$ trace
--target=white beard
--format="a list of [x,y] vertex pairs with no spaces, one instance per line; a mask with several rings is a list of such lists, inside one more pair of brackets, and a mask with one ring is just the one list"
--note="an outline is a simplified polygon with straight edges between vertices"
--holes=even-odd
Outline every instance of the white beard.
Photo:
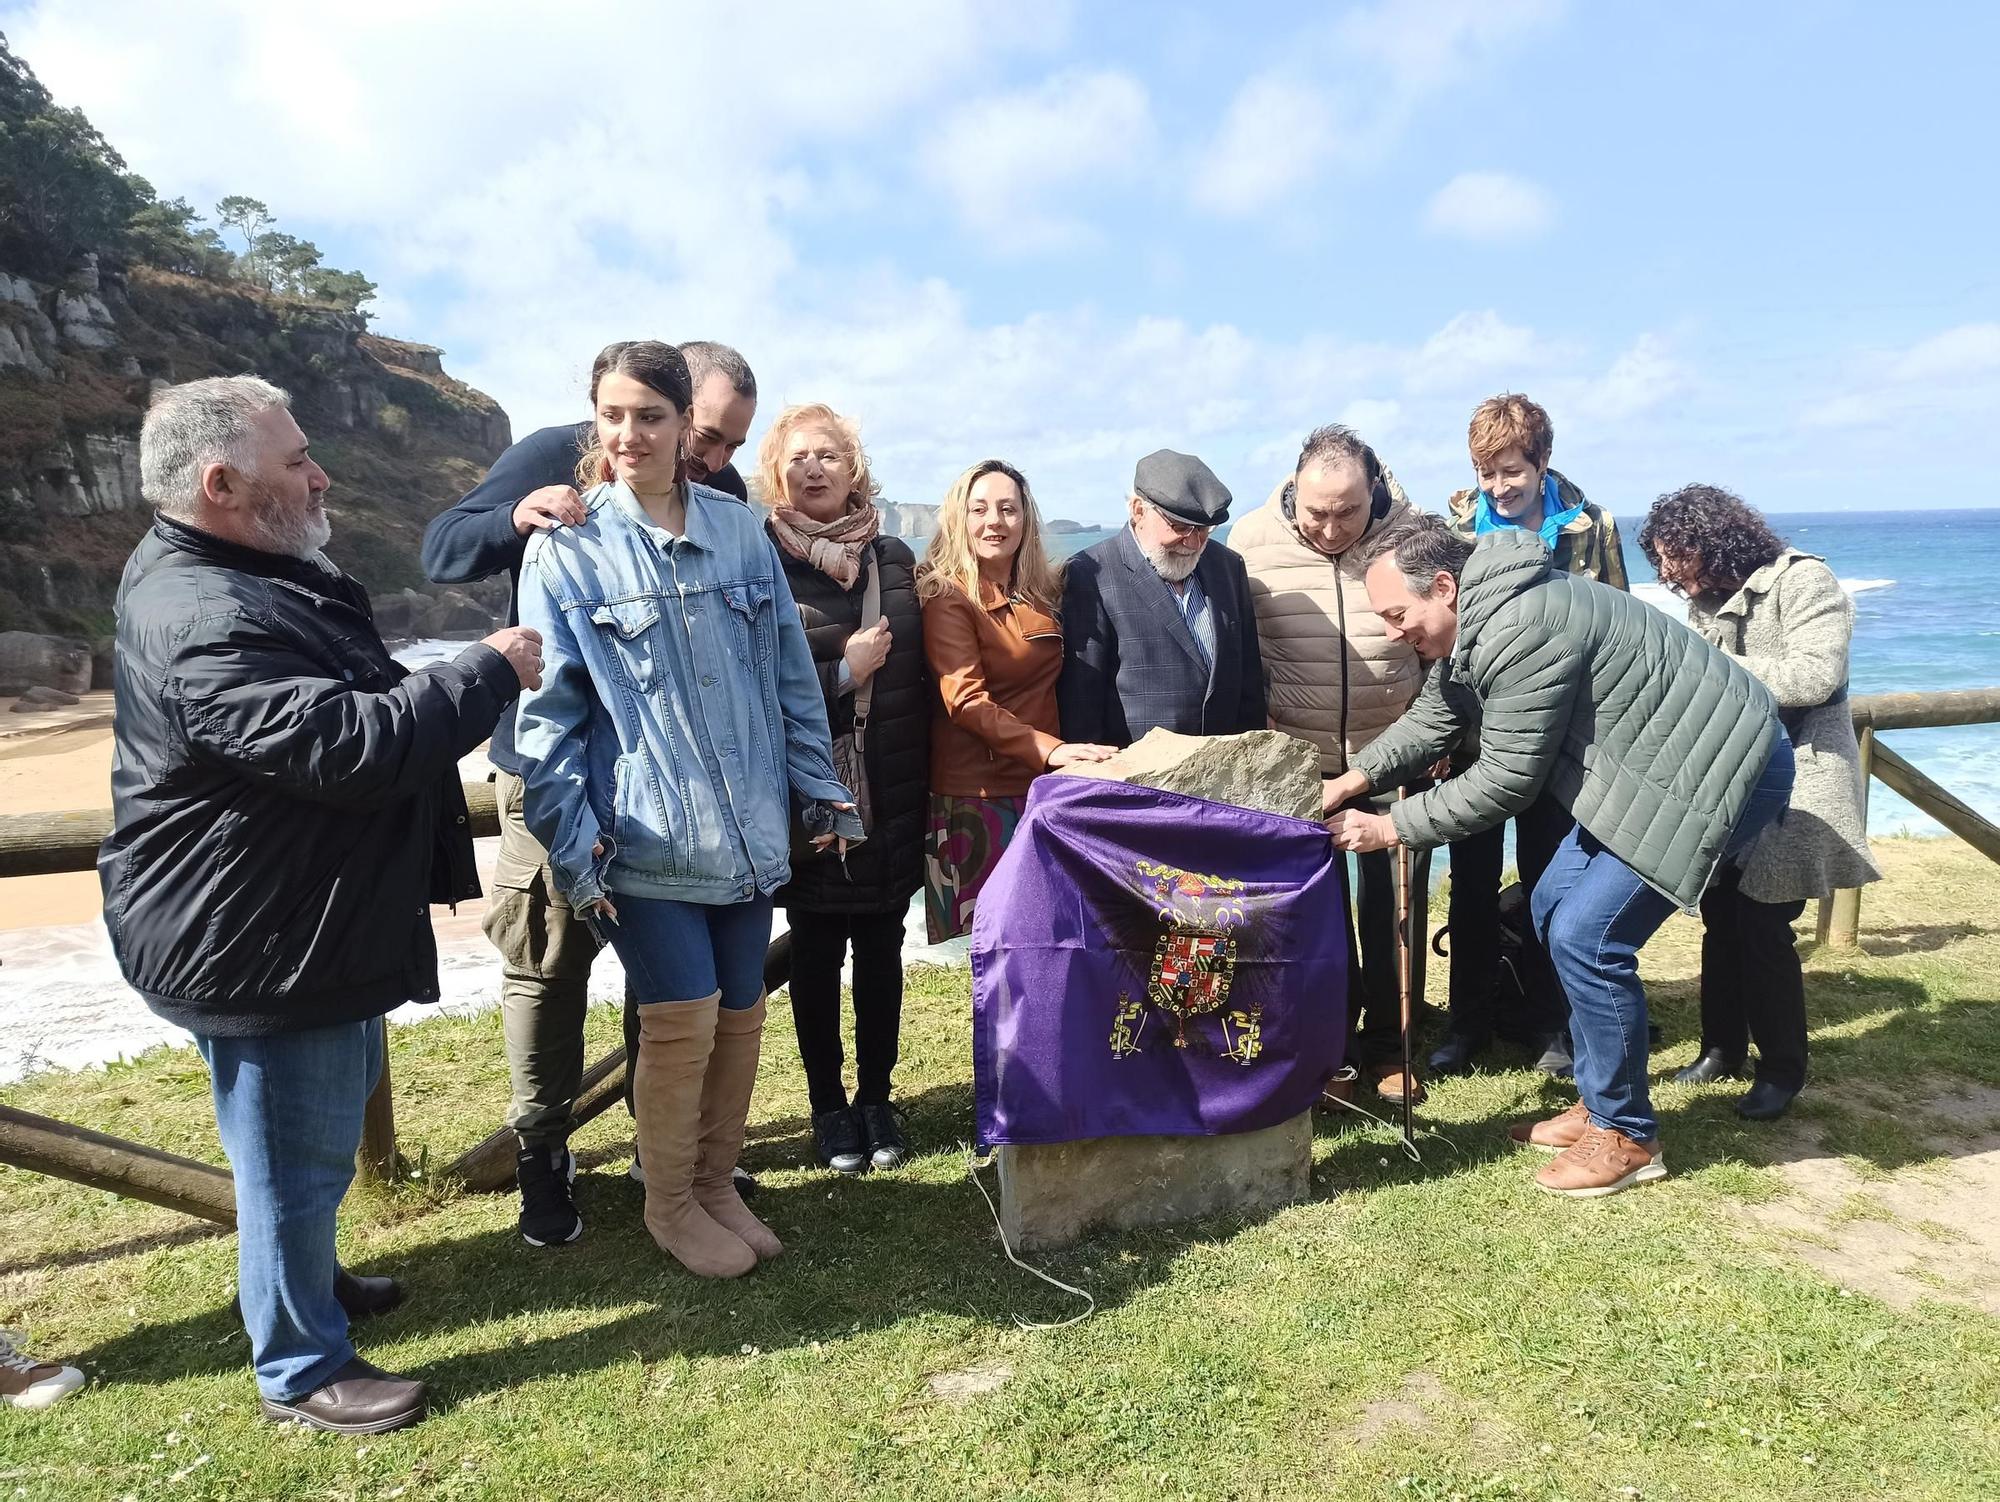
[[309,561],[327,544],[331,535],[331,524],[323,508],[297,513],[284,512],[267,492],[251,519],[250,527],[259,550]]
[[1174,552],[1164,547],[1156,547],[1139,538],[1135,532],[1134,539],[1143,555],[1158,575],[1168,583],[1179,583],[1188,578],[1198,565],[1201,553],[1197,551],[1191,554]]

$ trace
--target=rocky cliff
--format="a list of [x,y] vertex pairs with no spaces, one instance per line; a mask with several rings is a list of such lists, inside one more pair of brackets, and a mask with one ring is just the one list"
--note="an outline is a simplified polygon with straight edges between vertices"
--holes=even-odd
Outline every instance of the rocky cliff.
[[214,375],[255,372],[291,390],[296,414],[333,482],[328,504],[336,527],[329,554],[380,595],[424,584],[417,549],[426,520],[468,488],[509,440],[509,420],[493,400],[444,374],[439,350],[369,334],[360,315],[241,286],[135,266],[123,274],[99,273],[94,258],[62,285],[40,284],[0,267],[0,629],[99,638],[109,631],[116,584],[126,556],[151,519],[140,492],[137,433],[154,386]]

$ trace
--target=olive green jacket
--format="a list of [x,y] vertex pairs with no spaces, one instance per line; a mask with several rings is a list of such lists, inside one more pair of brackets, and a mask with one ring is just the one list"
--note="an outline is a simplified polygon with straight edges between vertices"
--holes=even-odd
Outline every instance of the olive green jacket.
[[1449,656],[1436,664],[1408,714],[1354,759],[1375,788],[1399,784],[1452,747],[1465,727],[1479,726],[1481,755],[1463,774],[1394,806],[1393,817],[1401,842],[1420,849],[1449,843],[1518,815],[1545,790],[1613,854],[1684,909],[1696,905],[1781,733],[1775,700],[1754,675],[1682,624],[1626,592],[1550,567],[1548,551],[1533,534],[1510,530],[1481,537],[1461,574],[1456,641]]
[[[1581,504],[1584,511],[1558,532],[1551,560],[1555,570],[1588,576],[1620,590],[1630,590],[1621,543],[1614,517],[1600,506],[1586,498],[1580,488],[1559,472],[1551,470],[1562,511]],[[1449,518],[1454,530],[1469,540],[1475,540],[1477,489],[1453,492],[1448,501]]]

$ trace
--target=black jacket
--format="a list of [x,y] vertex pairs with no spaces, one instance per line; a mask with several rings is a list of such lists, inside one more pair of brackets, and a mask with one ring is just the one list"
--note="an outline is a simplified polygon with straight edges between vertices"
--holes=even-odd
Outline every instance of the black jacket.
[[1213,667],[1207,666],[1170,588],[1143,557],[1129,527],[1071,559],[1066,569],[1063,611],[1065,662],[1057,687],[1062,739],[1124,747],[1157,726],[1188,735],[1223,735],[1268,729],[1262,660],[1245,566],[1240,556],[1214,540],[1203,549],[1195,574],[1208,600],[1216,641]]
[[[893,636],[889,656],[875,676],[864,748],[872,815],[867,841],[849,851],[844,872],[838,855],[812,849],[796,818],[791,881],[774,895],[777,905],[830,913],[877,913],[904,908],[923,881],[923,846],[928,805],[931,700],[922,642],[922,618],[914,587],[914,556],[905,541],[879,536],[871,545],[875,566],[881,570],[880,604]],[[866,574],[848,591],[809,563],[778,549],[809,643],[827,707],[830,731],[836,740],[853,729],[854,694],[837,692],[837,679],[848,637],[860,626]]]
[[[422,561],[427,576],[435,583],[471,583],[505,572],[510,579],[507,625],[518,624],[518,576],[528,539],[515,532],[512,511],[525,496],[548,485],[572,485],[592,426],[591,422],[545,427],[512,444],[493,464],[482,481],[450,508],[431,519],[422,541]],[[510,704],[495,727],[488,755],[494,765],[518,776],[523,770],[514,750],[515,709]],[[747,502],[747,488],[732,464],[704,483]]]
[[457,760],[480,744],[520,686],[503,654],[475,643],[453,661],[408,674],[386,654],[360,585],[328,565],[250,550],[161,517],[131,555],[118,593],[115,680],[114,828],[98,854],[106,924],[124,976],[159,1016],[198,1034],[230,1036],[298,1031],[377,1016],[409,1000],[435,1000],[440,988],[427,904],[476,898],[479,889]]

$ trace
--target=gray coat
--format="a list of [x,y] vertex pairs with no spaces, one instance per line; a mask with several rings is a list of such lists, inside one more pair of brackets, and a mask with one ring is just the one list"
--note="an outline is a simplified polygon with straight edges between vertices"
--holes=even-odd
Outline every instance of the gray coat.
[[1743,895],[1767,904],[1805,901],[1877,880],[1881,874],[1870,856],[1866,837],[1858,747],[1846,691],[1854,606],[1822,558],[1790,548],[1754,574],[1730,597],[1698,596],[1690,602],[1689,623],[1703,638],[1743,664],[1770,689],[1792,731],[1798,768],[1789,811],[1758,840],[1744,865]]
[[1538,536],[1510,531],[1481,538],[1462,570],[1456,641],[1450,656],[1436,664],[1407,716],[1354,758],[1374,787],[1392,786],[1431,762],[1476,724],[1481,754],[1465,773],[1392,808],[1402,843],[1424,849],[1457,840],[1521,813],[1545,790],[1614,855],[1684,909],[1697,904],[1779,738],[1780,726],[1773,696],[1754,676],[1685,626],[1622,590],[1552,568]]

